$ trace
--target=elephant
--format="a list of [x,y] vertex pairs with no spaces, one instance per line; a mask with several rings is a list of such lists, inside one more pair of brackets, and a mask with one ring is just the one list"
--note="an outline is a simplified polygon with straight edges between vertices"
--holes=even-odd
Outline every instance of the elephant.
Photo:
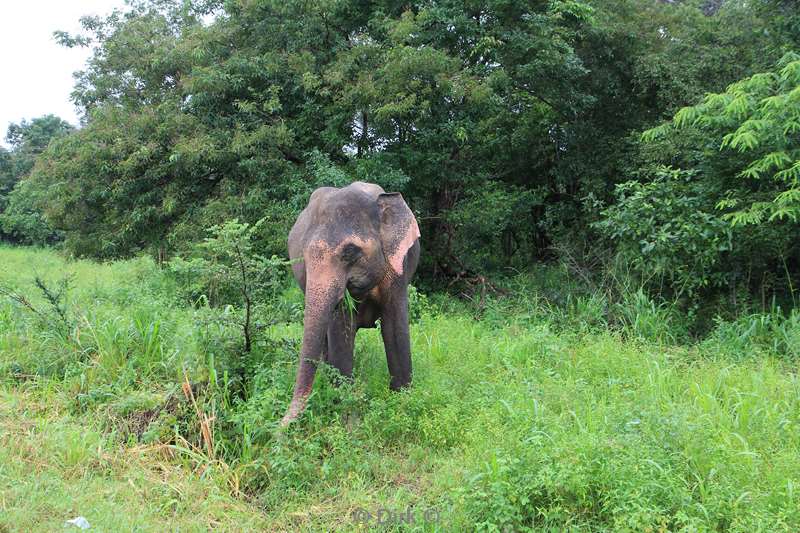
[[[305,297],[304,326],[301,351],[292,400],[280,425],[286,426],[301,415],[311,392],[317,367],[322,361],[335,368],[346,378],[352,378],[355,333],[361,328],[374,328],[378,319],[384,344],[392,390],[399,390],[411,385],[412,370],[408,315],[407,287],[416,270],[420,254],[420,233],[416,219],[400,193],[384,191],[382,187],[371,183],[355,182],[343,188],[321,187],[312,192],[307,206],[298,217],[288,236],[288,248],[293,274]],[[355,309],[344,302],[345,290],[351,294]]]

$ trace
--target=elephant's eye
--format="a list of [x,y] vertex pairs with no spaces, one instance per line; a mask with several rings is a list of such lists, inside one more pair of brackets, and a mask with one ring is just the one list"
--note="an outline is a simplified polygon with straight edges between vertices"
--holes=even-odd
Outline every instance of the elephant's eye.
[[342,259],[347,263],[352,263],[356,261],[362,254],[362,249],[355,244],[349,243],[343,248],[342,255]]

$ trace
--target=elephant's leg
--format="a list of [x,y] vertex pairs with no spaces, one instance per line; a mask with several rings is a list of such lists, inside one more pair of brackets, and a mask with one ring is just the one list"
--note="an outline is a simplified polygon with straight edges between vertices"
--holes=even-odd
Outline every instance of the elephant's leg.
[[337,369],[345,378],[352,378],[354,344],[356,329],[354,322],[345,309],[337,309],[332,319],[327,332],[328,350],[327,363]]
[[329,358],[329,343],[328,341],[327,336],[323,339],[322,345],[322,349],[320,361],[327,362]]
[[381,326],[381,332],[384,343],[390,377],[390,388],[395,391],[410,385],[412,377],[412,369],[408,315],[408,301],[406,287],[402,286],[395,289],[389,301],[382,309]]

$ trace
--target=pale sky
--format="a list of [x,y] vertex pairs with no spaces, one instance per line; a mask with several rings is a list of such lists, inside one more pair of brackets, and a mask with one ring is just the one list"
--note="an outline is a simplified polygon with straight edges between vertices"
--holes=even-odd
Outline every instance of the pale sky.
[[87,48],[66,48],[58,45],[53,38],[53,31],[62,30],[74,33],[80,28],[79,18],[84,15],[107,15],[116,7],[124,7],[124,0],[0,0],[0,49],[2,53],[0,85],[0,144],[5,145],[4,139],[9,124],[51,113],[77,125],[78,119],[73,105],[69,98],[74,82],[72,73],[82,69],[91,51]]

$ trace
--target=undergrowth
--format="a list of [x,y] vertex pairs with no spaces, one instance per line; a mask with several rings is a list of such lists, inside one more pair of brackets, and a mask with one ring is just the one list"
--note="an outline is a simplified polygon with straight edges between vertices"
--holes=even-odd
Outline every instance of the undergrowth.
[[[795,372],[800,342],[800,317],[777,309],[716,321],[708,334],[699,339],[689,334],[684,313],[637,290],[617,299],[600,292],[571,290],[564,272],[553,268],[505,280],[509,296],[487,298],[479,308],[443,295],[410,289],[415,385],[407,392],[391,393],[379,331],[359,332],[354,381],[342,383],[328,367],[319,373],[307,412],[283,433],[277,425],[290,400],[302,330],[302,294],[289,285],[273,299],[254,306],[252,349],[244,351],[240,324],[223,316],[236,310],[186,298],[176,278],[146,259],[104,264],[63,260],[52,251],[0,248],[0,285],[39,311],[12,297],[0,299],[0,380],[8,405],[21,400],[37,406],[36,414],[3,415],[15,428],[45,416],[49,430],[25,433],[26,447],[53,441],[61,431],[70,442],[35,453],[48,475],[69,480],[77,468],[101,490],[119,476],[163,465],[167,487],[179,470],[189,477],[179,494],[154,498],[163,503],[140,520],[190,529],[259,527],[274,530],[350,530],[378,525],[378,510],[398,511],[383,526],[391,530],[576,531],[790,531],[800,529],[800,385]],[[60,528],[44,495],[31,507],[0,518],[0,530]],[[29,492],[23,491],[25,471],[11,466],[20,457],[7,451],[0,455],[0,484],[4,505],[23,508]],[[204,526],[190,519],[199,487],[235,504],[234,514],[208,503]],[[77,496],[88,519],[104,523],[108,507]],[[68,289],[50,299],[24,266],[32,263],[44,287],[58,287],[60,279],[71,279]],[[148,449],[135,461],[118,463],[114,456]],[[53,327],[62,310],[69,326]],[[371,523],[363,524],[362,509],[370,512]],[[56,497],[71,499],[63,487]]]

